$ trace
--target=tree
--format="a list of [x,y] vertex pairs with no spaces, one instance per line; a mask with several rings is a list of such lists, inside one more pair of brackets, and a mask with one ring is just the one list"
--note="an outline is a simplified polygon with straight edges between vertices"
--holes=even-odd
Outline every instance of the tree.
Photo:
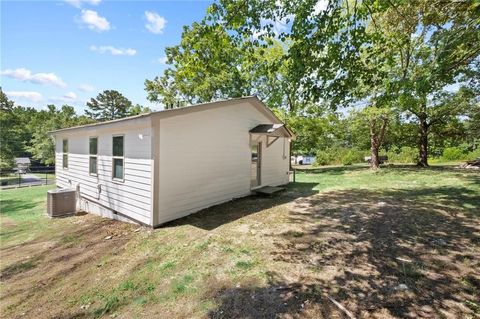
[[[379,43],[386,44],[382,39],[382,32],[371,26],[372,21],[368,2],[331,1],[324,10],[316,10],[317,1],[290,1],[270,2],[258,1],[240,2],[225,0],[211,6],[210,13],[213,21],[233,30],[233,35],[237,41],[243,41],[255,34],[260,34],[259,38],[260,46],[271,37],[292,43],[288,48],[286,61],[288,81],[297,85],[296,95],[301,107],[311,104],[326,103],[333,109],[343,106],[348,106],[359,101],[371,105],[375,105],[375,109],[390,107],[395,94],[389,85],[392,61],[386,53],[385,48],[375,44]],[[377,158],[379,143],[372,143],[372,159]],[[382,6],[376,6],[374,12],[385,10]],[[371,140],[381,142],[384,138],[376,137]],[[378,162],[374,160],[372,168],[378,168]],[[371,130],[372,134],[384,132],[385,128],[381,131]],[[280,23],[285,25],[281,30],[276,26]]]
[[419,165],[428,167],[428,137],[432,127],[439,124],[444,125],[449,118],[453,118],[461,112],[459,105],[450,104],[445,107],[445,99],[449,93],[444,91],[445,86],[456,83],[462,77],[468,76],[475,60],[478,60],[480,52],[480,29],[478,25],[478,17],[480,6],[468,1],[447,3],[439,7],[430,1],[417,0],[405,3],[401,6],[389,8],[383,17],[383,27],[391,32],[391,38],[396,44],[398,66],[395,79],[400,95],[399,106],[414,116],[418,124]]
[[150,101],[163,103],[166,108],[184,106],[188,104],[208,102],[215,100],[239,97],[249,95],[256,95],[261,99],[271,108],[284,108],[292,111],[298,101],[297,94],[299,83],[289,80],[288,61],[285,57],[288,44],[271,39],[262,44],[249,41],[236,41],[227,31],[223,25],[208,23],[208,16],[203,21],[184,28],[180,44],[166,49],[167,62],[169,66],[162,75],[145,81],[145,87]]
[[14,102],[9,99],[0,87],[0,169],[12,168],[15,156],[22,142],[18,138],[18,134],[16,134],[18,120],[14,113]]
[[184,27],[180,44],[176,46],[166,48],[167,63],[171,64],[174,68],[168,68],[162,77],[157,77],[153,80],[146,80],[145,85],[149,100],[163,103],[168,108],[174,107],[183,103],[202,103],[226,97],[238,97],[250,94],[250,88],[245,77],[247,73],[242,69],[243,65],[241,59],[243,55],[240,49],[233,43],[225,30],[220,26],[211,26],[204,23],[193,23],[191,27]]
[[476,149],[480,147],[480,102],[475,103],[469,110],[466,115],[467,116],[466,125],[467,136],[469,137],[471,145],[472,145],[472,149]]
[[[171,107],[181,98],[189,102],[204,102],[219,98],[240,96],[255,93],[272,108],[282,108],[286,110],[284,119],[288,121],[290,116],[297,116],[296,111],[322,102],[319,97],[332,99],[331,103],[347,103],[354,99],[369,99],[379,107],[381,101],[387,100],[388,90],[384,90],[387,72],[382,68],[375,68],[373,63],[380,63],[386,60],[382,50],[363,50],[360,58],[352,55],[359,46],[351,48],[346,54],[339,54],[329,60],[336,65],[342,64],[343,70],[326,67],[326,62],[319,66],[308,59],[312,54],[321,58],[324,48],[304,47],[307,34],[296,35],[290,34],[294,40],[290,41],[275,29],[272,17],[286,12],[275,12],[278,7],[255,1],[248,5],[244,4],[245,8],[231,1],[224,1],[211,6],[207,15],[201,23],[194,23],[191,28],[185,28],[180,45],[166,49],[168,63],[174,66],[165,71],[164,76],[145,82],[150,101],[159,101]],[[358,70],[348,78],[348,85],[331,75],[347,73],[352,70],[352,66],[356,66]],[[313,72],[325,83],[334,83],[329,87],[311,88],[313,84],[319,82],[312,76]],[[341,18],[354,15],[338,7],[337,16]],[[330,46],[339,46],[321,33],[324,40],[330,40]],[[352,23],[344,19],[342,27],[349,27]],[[299,3],[297,13],[305,8]],[[339,25],[336,30],[347,34]],[[313,6],[311,2],[309,10],[313,12]],[[262,19],[272,23],[261,23]],[[376,154],[379,146],[375,144]],[[363,72],[362,76],[354,76]],[[323,95],[315,94],[321,91]],[[375,160],[374,165],[379,166]]]
[[261,38],[274,36],[276,24],[284,22],[286,27],[276,36],[282,39],[290,39],[293,43],[288,52],[291,76],[301,84],[303,99],[313,101],[327,100],[334,109],[340,105],[349,105],[362,100],[378,108],[387,107],[399,107],[415,115],[419,125],[419,141],[420,165],[427,165],[428,128],[439,122],[435,117],[431,118],[427,109],[436,107],[437,103],[429,104],[429,97],[456,81],[461,74],[467,73],[472,61],[478,58],[480,43],[478,17],[480,5],[474,1],[444,2],[440,5],[433,1],[425,0],[403,1],[329,1],[325,8],[318,9],[318,1],[284,1],[268,2],[257,0],[242,2],[231,0],[223,0],[212,5],[209,11],[212,16],[211,20],[232,30],[232,34],[240,41],[254,34],[262,34]]
[[1,87],[0,88],[0,110],[5,111],[10,111],[13,109],[14,105],[14,101],[9,100],[5,93],[3,91]]
[[387,108],[377,108],[374,106],[369,106],[360,111],[356,115],[353,115],[360,125],[368,127],[369,134],[370,138],[371,158],[371,165],[372,169],[378,169],[380,162],[379,155],[379,151],[384,141],[386,128],[390,120],[391,115],[391,111]]
[[463,96],[469,100],[465,103],[469,105],[464,115],[466,116],[466,130],[467,134],[470,138],[469,142],[471,143],[473,149],[477,149],[479,147],[480,139],[480,59],[475,61],[468,77],[466,77],[465,85],[464,90],[465,94]]
[[47,165],[51,165],[55,163],[55,148],[53,139],[49,134],[50,131],[69,127],[94,123],[95,121],[85,116],[77,116],[73,107],[68,105],[63,105],[59,110],[53,105],[48,105],[46,110],[38,111],[32,119],[32,124],[33,132],[31,142],[27,145],[26,150],[31,153],[34,158]]
[[150,108],[149,107],[145,107],[139,104],[135,104],[137,105],[132,106],[129,110],[128,116],[132,116],[137,115],[144,114],[152,112]]
[[322,110],[321,114],[317,108],[313,108],[313,109],[296,114],[289,114],[288,121],[289,126],[295,133],[296,139],[292,144],[292,154],[297,155],[314,154],[319,150],[330,148],[337,146],[345,146],[340,144],[345,140],[343,135],[345,126],[337,113],[326,110]]
[[130,110],[132,107],[132,102],[130,101],[117,91],[113,90],[106,90],[98,94],[96,98],[92,98],[87,104],[88,110],[85,111],[86,115],[93,119],[100,121],[105,121],[117,119],[125,117],[129,115]]
[[470,138],[470,142],[472,146],[473,149],[478,149],[480,146],[480,103],[475,104],[477,105],[472,106],[472,107],[467,114],[468,119],[467,120],[466,128],[467,134]]

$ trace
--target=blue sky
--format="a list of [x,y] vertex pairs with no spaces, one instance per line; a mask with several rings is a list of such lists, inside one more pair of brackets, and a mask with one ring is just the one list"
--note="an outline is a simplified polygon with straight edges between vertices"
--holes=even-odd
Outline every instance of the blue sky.
[[166,66],[162,60],[165,55],[164,49],[179,42],[183,26],[202,19],[211,1],[134,1],[84,0],[70,0],[68,1],[1,1],[1,85],[4,92],[18,104],[40,108],[52,103],[58,105],[66,104],[74,105],[79,113],[83,112],[86,101],[107,89],[118,90],[134,103],[139,103],[157,110],[162,107],[146,100],[144,85],[145,79],[152,79],[157,75],[161,75]]

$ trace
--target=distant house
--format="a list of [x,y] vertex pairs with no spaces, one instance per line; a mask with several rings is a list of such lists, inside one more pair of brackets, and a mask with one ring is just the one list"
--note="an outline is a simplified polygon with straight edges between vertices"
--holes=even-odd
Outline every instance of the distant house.
[[18,172],[23,174],[27,172],[30,166],[31,162],[29,158],[27,157],[17,157],[19,158],[15,158],[15,162],[17,169]]
[[115,219],[140,223],[153,227],[195,212],[207,207],[251,194],[252,190],[265,186],[277,186],[289,183],[290,140],[295,136],[257,97],[240,98],[160,111],[112,121],[53,131],[56,142],[56,185],[61,188],[75,188],[79,191],[80,209]]

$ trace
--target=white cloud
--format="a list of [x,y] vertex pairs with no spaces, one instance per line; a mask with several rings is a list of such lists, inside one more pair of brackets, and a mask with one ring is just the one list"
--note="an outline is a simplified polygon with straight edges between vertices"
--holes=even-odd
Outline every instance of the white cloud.
[[61,96],[53,96],[48,98],[48,102],[50,103],[57,104],[63,104],[76,105],[81,104],[85,102],[87,102],[80,98],[79,98],[75,92],[68,92]]
[[314,14],[317,15],[321,13],[321,12],[326,10],[328,6],[329,1],[327,0],[320,0],[315,4],[314,9]]
[[158,14],[159,13],[149,11],[145,11],[145,16],[148,22],[149,23],[145,24],[146,29],[152,33],[156,34],[160,34],[163,33],[163,30],[167,22],[167,20],[163,17]]
[[77,96],[75,92],[68,92],[62,96],[64,97],[64,98],[69,100],[73,100],[77,99]]
[[86,84],[80,84],[78,87],[79,90],[83,92],[91,92],[95,90],[95,89],[92,85]]
[[164,57],[162,57],[158,58],[157,62],[158,61],[160,64],[166,64],[168,59],[165,55]]
[[82,23],[86,24],[88,28],[97,31],[105,31],[110,30],[110,24],[106,18],[98,15],[97,11],[82,9],[81,14],[82,12],[81,19]]
[[60,77],[53,73],[33,73],[29,70],[25,68],[19,68],[17,69],[8,69],[1,71],[1,75],[4,76],[16,79],[21,81],[34,83],[41,84],[47,84],[54,85],[60,87],[66,87],[66,85]]
[[93,5],[97,5],[102,1],[100,0],[63,0],[67,3],[77,8],[83,7],[82,6],[83,3]]
[[138,52],[134,49],[130,48],[125,49],[123,48],[116,48],[112,46],[100,46],[98,47],[94,45],[90,46],[90,51],[98,52],[102,54],[107,53],[109,53],[114,56],[119,55],[133,56]]
[[42,100],[42,96],[39,92],[31,91],[9,91],[4,93],[11,99],[16,100],[14,99],[27,100],[33,102],[38,102]]

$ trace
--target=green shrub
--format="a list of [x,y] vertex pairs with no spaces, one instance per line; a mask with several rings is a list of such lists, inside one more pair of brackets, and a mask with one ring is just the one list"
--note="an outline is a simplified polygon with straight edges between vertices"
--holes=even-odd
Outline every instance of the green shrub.
[[472,151],[466,155],[466,159],[469,160],[477,160],[475,159],[480,158],[480,148],[476,148],[478,149]]
[[355,163],[359,163],[363,162],[363,158],[366,152],[352,149],[336,147],[318,151],[316,154],[316,157],[314,165],[319,166],[336,164],[351,165]]
[[390,163],[402,163],[400,164],[416,163],[418,160],[418,150],[415,148],[405,146],[398,149],[394,149],[388,152],[387,153],[388,158]]
[[316,155],[314,166],[321,166],[330,164],[331,160],[330,155],[328,151],[318,151]]
[[347,155],[342,158],[342,163],[344,166],[348,166],[353,164],[354,162],[351,156]]
[[358,162],[358,151],[350,150],[343,155],[341,160],[343,165],[351,165],[357,162]]
[[0,172],[2,172],[2,170],[6,170],[7,171],[13,169],[15,165],[14,159],[13,158],[9,158],[2,156],[0,156]]
[[465,154],[462,149],[461,149],[457,147],[450,147],[444,149],[442,155],[442,159],[446,161],[451,161],[464,159],[465,158]]

